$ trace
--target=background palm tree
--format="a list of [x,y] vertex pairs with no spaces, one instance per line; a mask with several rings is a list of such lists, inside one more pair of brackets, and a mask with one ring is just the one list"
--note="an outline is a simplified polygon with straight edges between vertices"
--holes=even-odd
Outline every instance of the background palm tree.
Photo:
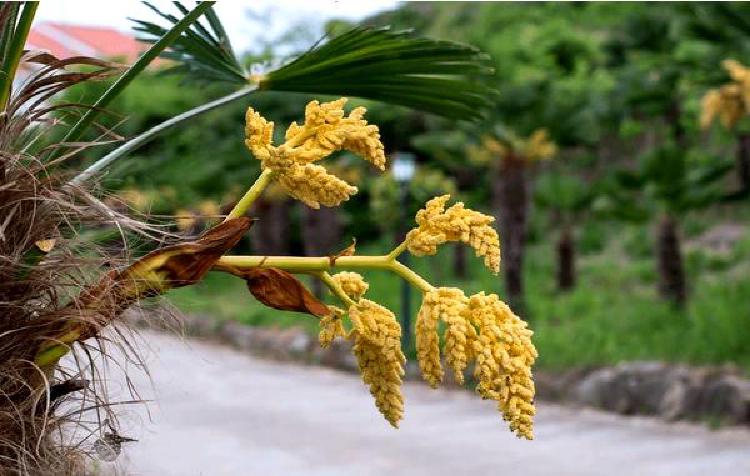
[[636,170],[616,172],[607,193],[606,207],[616,217],[630,221],[656,220],[656,267],[658,274],[658,290],[662,296],[679,306],[684,306],[688,294],[679,227],[680,220],[686,214],[723,201],[726,194],[721,186],[723,177],[732,169],[732,163],[692,151],[686,151],[672,143],[666,143],[641,156]]
[[557,286],[560,291],[568,291],[574,288],[577,282],[576,257],[576,230],[586,216],[596,195],[595,187],[574,176],[557,171],[545,174],[537,180],[535,191],[535,202],[540,208],[548,210],[551,216],[551,220],[559,231],[556,246],[557,264],[556,268]]

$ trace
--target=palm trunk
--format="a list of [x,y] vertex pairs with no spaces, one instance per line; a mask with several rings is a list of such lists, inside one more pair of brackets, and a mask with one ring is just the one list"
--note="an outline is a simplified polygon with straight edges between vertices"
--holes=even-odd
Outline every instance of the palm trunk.
[[493,183],[494,206],[501,231],[502,251],[502,266],[504,270],[507,296],[513,307],[523,308],[523,263],[526,234],[528,205],[527,200],[528,193],[526,180],[525,165],[522,159],[513,155],[509,155],[502,160],[499,169],[499,175]]
[[659,286],[659,291],[662,297],[671,301],[678,306],[683,307],[687,298],[685,277],[678,231],[676,221],[670,215],[664,215],[659,222],[657,236],[657,247]]
[[737,161],[737,170],[739,182],[739,191],[744,194],[750,192],[750,133],[744,133],[738,134],[738,146],[736,159]]
[[565,225],[560,234],[557,247],[558,263],[557,275],[558,281],[558,288],[561,292],[573,289],[576,283],[575,252],[575,243],[571,228]]
[[[321,256],[332,255],[339,251],[335,248],[339,245],[339,239],[341,235],[341,221],[337,209],[328,207],[323,207],[318,210],[316,210],[303,205],[302,232],[304,251],[306,256]],[[323,286],[320,280],[314,279],[312,285],[313,292],[318,298],[322,298],[323,292]]]

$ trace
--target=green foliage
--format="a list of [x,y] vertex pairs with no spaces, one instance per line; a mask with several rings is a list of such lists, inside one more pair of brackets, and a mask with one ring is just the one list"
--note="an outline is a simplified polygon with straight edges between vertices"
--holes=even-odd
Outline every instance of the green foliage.
[[[169,49],[160,55],[164,58],[177,64],[168,71],[175,73],[184,74],[189,78],[209,82],[219,81],[240,84],[247,83],[246,73],[235,56],[233,49],[221,23],[215,13],[214,8],[210,7],[205,11],[205,16],[208,26],[204,25],[199,21],[195,21],[183,34],[179,36]],[[164,27],[154,23],[136,19],[131,19],[135,24],[133,29],[142,34],[142,40],[153,43],[163,36],[180,21],[178,17],[163,12],[148,2],[142,2],[164,20],[168,26]],[[188,15],[188,9],[179,2],[173,2],[182,15]]]
[[78,140],[99,114],[137,77],[144,71],[147,66],[167,48],[180,38],[183,33],[202,15],[211,8],[213,2],[208,1],[197,4],[191,11],[185,11],[182,18],[174,21],[170,28],[162,31],[160,36],[154,39],[152,46],[140,56],[138,60],[132,65],[100,96],[96,100],[72,128],[67,133],[62,141],[66,142]]
[[[410,184],[411,216],[431,195],[455,191],[473,207],[487,210],[496,175],[497,155],[478,161],[469,149],[482,143],[482,136],[504,130],[521,137],[545,127],[560,147],[559,162],[539,166],[534,188],[534,204],[550,213],[531,213],[528,236],[532,243],[527,260],[528,316],[534,328],[544,368],[609,363],[636,357],[701,362],[738,361],[750,367],[750,354],[739,344],[746,338],[749,244],[744,239],[730,255],[718,255],[689,246],[685,255],[692,300],[682,312],[661,303],[652,288],[656,278],[652,217],[665,211],[682,217],[686,236],[695,237],[719,222],[745,222],[750,216],[742,202],[723,203],[734,149],[734,135],[719,129],[700,135],[696,119],[705,89],[727,81],[718,63],[725,58],[747,59],[750,54],[750,7],[740,4],[545,3],[519,4],[408,3],[368,20],[369,29],[330,24],[331,37],[301,57],[275,69],[269,68],[261,87],[265,90],[372,97],[447,115],[447,120],[401,108],[366,102],[369,121],[380,126],[387,151],[415,151],[426,172]],[[226,190],[245,188],[258,169],[242,145],[242,104],[199,118],[193,126],[159,139],[108,175],[108,184],[154,190],[171,187],[177,199],[163,205],[164,213],[173,212],[176,204],[193,208],[203,199],[222,201]],[[244,84],[256,56],[237,59],[209,17],[179,41],[171,54],[180,67],[180,79],[210,79],[207,85],[180,84],[176,77],[146,75],[131,85],[113,109],[129,112],[129,119],[120,129],[129,135]],[[390,176],[371,176],[339,157],[336,163],[359,174],[361,192],[342,208],[349,222],[344,237],[357,236],[360,253],[389,249],[392,229],[400,214],[398,187]],[[180,291],[176,298],[181,307],[259,325],[271,324],[271,316],[256,305],[243,288],[213,277],[197,289]],[[561,218],[574,225],[580,251],[580,287],[564,296],[554,290],[554,238]],[[294,119],[310,96],[287,94],[255,94],[248,100],[277,123],[278,134]],[[433,258],[416,260],[418,271],[443,284],[453,284],[450,248]],[[397,281],[372,273],[373,297],[395,310],[399,308]],[[467,289],[502,291],[502,280],[476,272]],[[470,117],[488,108],[488,122],[456,125],[450,118]],[[419,39],[399,31],[413,27],[417,34],[466,43],[473,46]],[[301,322],[291,315],[282,319],[283,325]],[[620,221],[598,220],[600,213]]]
[[494,90],[476,80],[492,72],[486,64],[488,57],[475,48],[451,42],[412,37],[408,32],[385,29],[356,28],[314,48],[293,61],[269,73],[261,83],[261,90],[289,91],[322,94],[352,95],[406,106],[458,119],[478,118],[486,108]]
[[604,225],[597,221],[587,220],[584,225],[580,227],[580,231],[578,235],[578,249],[585,255],[599,253],[604,249],[607,242],[607,233]]
[[675,215],[682,215],[690,211],[703,209],[722,200],[725,195],[720,186],[724,177],[733,167],[733,163],[693,151],[687,152],[679,148],[672,143],[666,143],[640,157],[637,170],[620,170],[614,174],[614,179],[609,185],[607,192],[609,201],[606,205],[613,216],[626,220],[641,220],[656,213],[665,212]]
[[537,204],[544,208],[556,210],[573,215],[578,214],[588,209],[595,195],[594,190],[582,180],[575,176],[558,173],[556,174],[546,174],[537,180],[535,188],[535,199]]
[[[480,81],[492,71],[487,65],[488,57],[473,47],[452,42],[418,38],[405,31],[392,31],[388,29],[354,28],[310,49],[292,61],[255,78],[247,73],[234,53],[222,26],[212,9],[208,9],[206,16],[209,26],[196,22],[177,39],[171,49],[161,55],[166,59],[175,62],[176,66],[170,70],[201,81],[223,81],[240,85],[258,80],[260,90],[361,97],[410,107],[457,119],[473,119],[481,117],[495,91]],[[178,22],[177,18],[145,3],[168,23],[166,27],[142,20],[134,20],[137,31],[144,33],[148,42],[161,37]],[[174,5],[185,15],[187,9],[178,2]]]

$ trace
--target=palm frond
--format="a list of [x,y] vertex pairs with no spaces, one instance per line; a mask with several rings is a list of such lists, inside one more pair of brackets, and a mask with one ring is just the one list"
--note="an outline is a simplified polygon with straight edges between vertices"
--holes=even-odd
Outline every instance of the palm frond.
[[260,90],[266,90],[356,96],[410,107],[448,117],[463,119],[477,118],[492,104],[495,91],[481,80],[488,79],[492,72],[488,56],[473,47],[452,42],[415,37],[408,31],[394,31],[387,28],[374,29],[361,27],[356,28],[314,48],[282,67],[269,73],[260,84]]
[[[189,78],[207,81],[221,81],[238,84],[247,84],[245,71],[235,56],[228,38],[212,7],[209,7],[205,14],[208,26],[203,25],[200,21],[196,21],[171,45],[170,49],[161,53],[162,57],[173,62],[177,65],[169,70],[170,72],[185,73]],[[143,1],[145,5],[167,22],[167,26],[162,26],[156,23],[130,18],[135,25],[133,29],[143,35],[140,39],[145,42],[154,43],[179,21],[177,17],[162,11],[150,3]],[[187,14],[188,9],[179,2],[172,2],[182,15]]]
[[[484,82],[492,73],[488,56],[473,47],[452,42],[415,37],[410,32],[360,27],[317,45],[290,62],[266,74],[259,83],[259,90],[331,95],[355,96],[414,108],[451,118],[470,119],[479,117],[492,104],[495,91]],[[209,9],[206,14],[207,26],[197,22],[161,55],[177,64],[169,71],[187,74],[188,78],[201,81],[220,81],[238,84],[248,84],[249,76],[235,56],[220,21],[213,10]],[[163,34],[167,27],[143,20],[132,20],[136,25],[134,29],[144,34],[144,41],[151,41]],[[146,4],[167,22],[173,24],[177,19],[147,3]],[[178,2],[173,2],[181,12],[186,9]]]

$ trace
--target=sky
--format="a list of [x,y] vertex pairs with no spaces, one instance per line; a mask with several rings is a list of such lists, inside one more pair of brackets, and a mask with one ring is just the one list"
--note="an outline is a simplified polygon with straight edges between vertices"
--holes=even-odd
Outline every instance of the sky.
[[[236,50],[245,51],[259,47],[261,43],[277,37],[302,23],[322,25],[326,20],[335,18],[357,20],[379,11],[391,9],[399,3],[394,0],[219,0],[215,7]],[[130,29],[131,24],[126,17],[134,17],[147,20],[159,18],[137,0],[47,0],[40,3],[36,19],[86,25],[109,26],[126,31]],[[163,11],[175,12],[170,0],[150,0],[153,4]],[[194,3],[190,0],[183,0],[183,4],[189,7]]]

